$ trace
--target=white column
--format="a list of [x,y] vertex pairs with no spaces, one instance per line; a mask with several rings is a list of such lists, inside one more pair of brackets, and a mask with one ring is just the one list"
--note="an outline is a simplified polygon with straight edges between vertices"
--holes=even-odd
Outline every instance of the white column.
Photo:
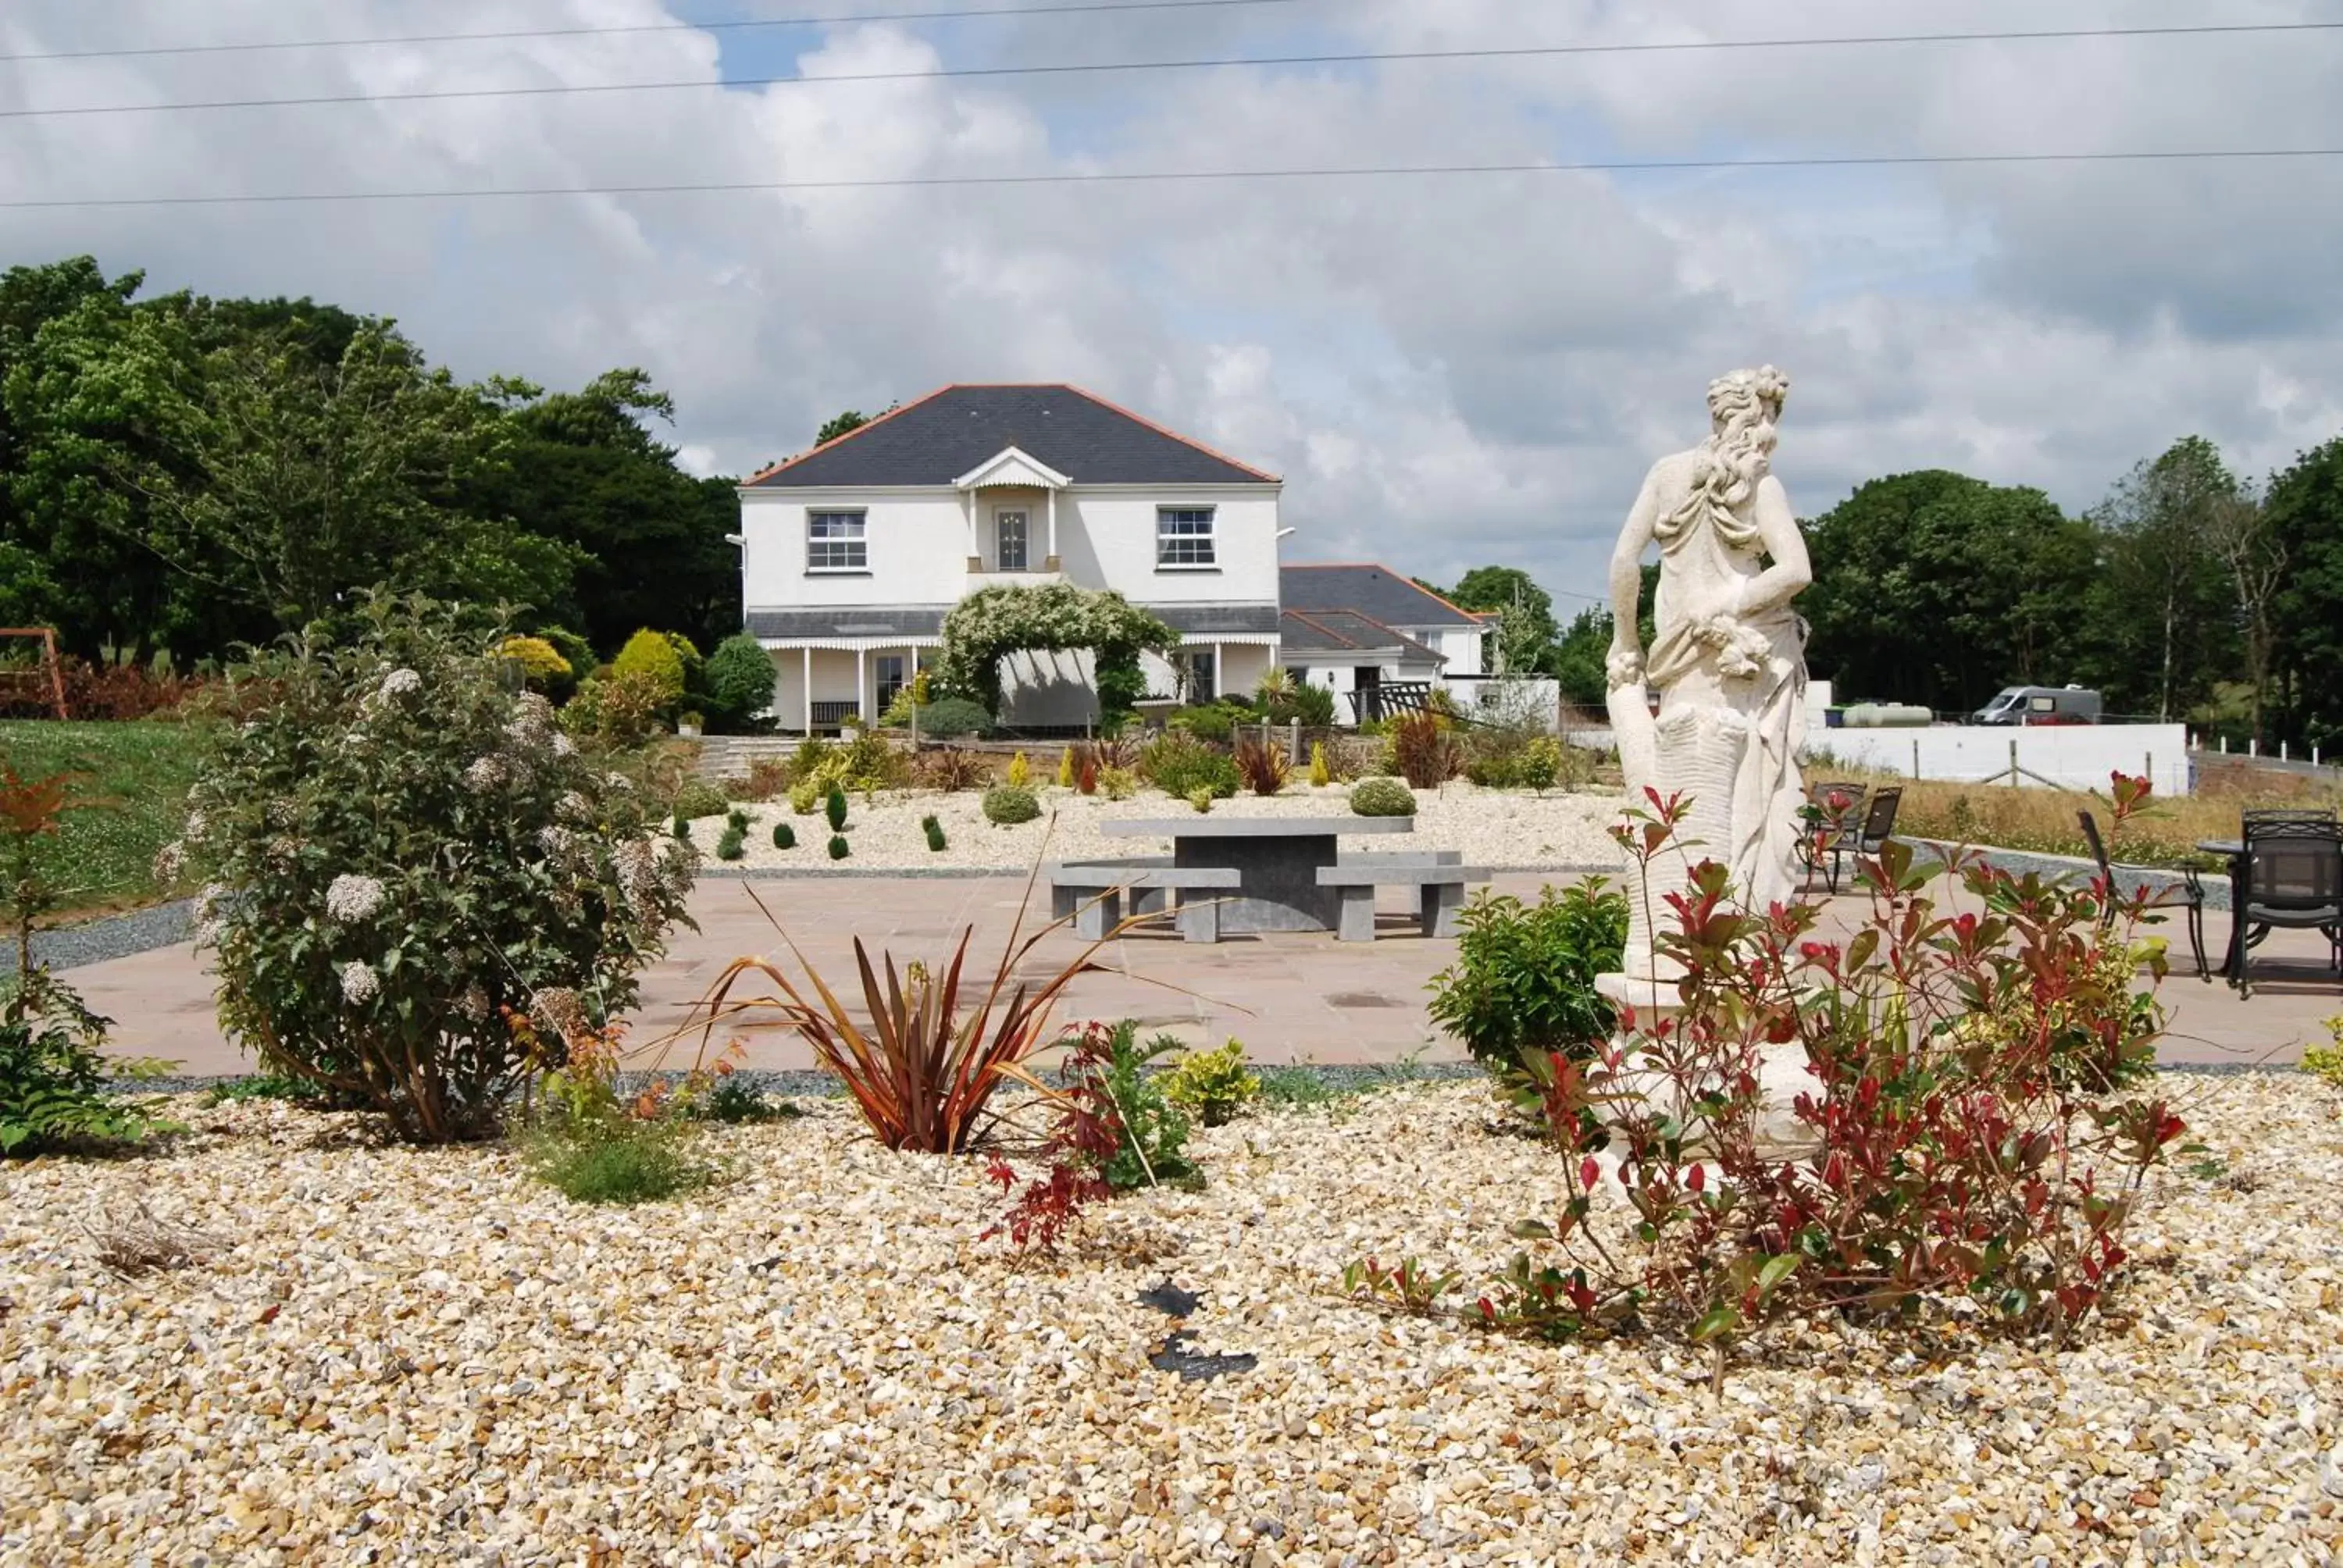
[[968,554],[971,570],[977,569],[981,558],[979,538],[979,492],[972,489],[966,493],[968,539]]
[[1059,556],[1056,511],[1057,490],[1053,487],[1047,491],[1046,511],[1047,520],[1047,548],[1045,568],[1057,562]]
[[803,732],[808,738],[813,734],[813,699],[811,694],[811,649],[809,645],[802,648],[802,663]]
[[870,706],[870,693],[867,670],[868,661],[868,649],[859,647],[856,651],[857,695],[857,712],[867,723],[873,718]]

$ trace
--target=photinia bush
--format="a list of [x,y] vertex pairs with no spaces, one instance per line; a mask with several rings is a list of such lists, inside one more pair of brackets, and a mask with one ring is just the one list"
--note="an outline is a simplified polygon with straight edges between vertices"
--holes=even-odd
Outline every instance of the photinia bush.
[[[1542,1086],[1547,1131],[1564,1153],[1564,1196],[1548,1235],[1557,1257],[1521,1256],[1476,1303],[1481,1320],[1561,1339],[1658,1322],[1720,1349],[1773,1319],[1805,1314],[1911,1315],[1932,1301],[1967,1298],[2009,1327],[2065,1334],[2099,1306],[2128,1260],[2122,1238],[2142,1180],[2185,1129],[2165,1100],[2129,1089],[2148,1074],[2164,1011],[2135,988],[2136,965],[2162,979],[2163,944],[2140,938],[2147,895],[2002,872],[1975,857],[1916,867],[1907,848],[1891,843],[1860,871],[1869,915],[1844,941],[1821,936],[1816,905],[1740,909],[1719,866],[1704,863],[1668,904],[1662,945],[1684,968],[1680,1012],[1621,1019],[1621,1030],[1582,1059],[1560,1052],[1524,1059]],[[1648,863],[1679,830],[1684,802],[1654,796],[1616,834],[1632,857]],[[1794,1052],[1814,1077],[1784,1115],[1761,1089],[1767,1052]],[[2118,820],[2147,799],[2144,781],[2117,778],[2113,802]]]
[[500,1014],[566,998],[597,1028],[634,1002],[637,970],[662,952],[664,933],[680,917],[698,859],[688,841],[652,835],[639,792],[622,776],[600,771],[557,728],[544,697],[504,689],[487,638],[466,632],[453,611],[420,599],[374,598],[350,638],[265,656],[230,683],[230,697],[252,685],[239,720],[212,726],[182,843],[166,850],[207,879],[197,907],[199,940],[216,952],[221,1021],[270,1068],[383,1112],[402,1136],[436,1142],[493,1131],[505,1098],[528,1072],[561,1064],[526,1059]]

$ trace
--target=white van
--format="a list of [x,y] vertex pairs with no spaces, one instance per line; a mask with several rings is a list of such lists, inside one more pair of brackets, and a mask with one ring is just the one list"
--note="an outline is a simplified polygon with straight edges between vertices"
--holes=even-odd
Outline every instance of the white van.
[[1975,725],[2087,724],[2099,722],[2102,710],[2101,693],[2077,686],[2059,688],[2020,686],[2005,689],[1970,718]]

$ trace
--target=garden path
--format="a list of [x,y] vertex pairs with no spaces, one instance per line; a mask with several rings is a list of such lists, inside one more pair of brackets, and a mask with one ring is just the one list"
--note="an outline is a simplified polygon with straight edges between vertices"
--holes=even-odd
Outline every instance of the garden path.
[[[1416,936],[1400,890],[1385,890],[1383,940],[1342,945],[1327,934],[1281,934],[1194,946],[1168,933],[1134,935],[1101,952],[1102,969],[1073,982],[1060,1017],[1131,1017],[1203,1044],[1235,1034],[1257,1061],[1345,1064],[1463,1060],[1461,1045],[1433,1032],[1425,1012],[1425,982],[1454,958],[1455,942]],[[641,1043],[675,1030],[729,960],[746,953],[785,958],[788,951],[753,900],[760,898],[842,995],[856,994],[851,940],[937,965],[964,924],[976,928],[970,968],[990,972],[1023,894],[1022,879],[858,877],[745,881],[710,876],[690,896],[699,931],[680,930],[669,958],[648,971],[633,1038]],[[2343,1010],[2343,990],[2324,970],[2324,940],[2316,934],[2278,931],[2257,955],[2255,996],[2244,1001],[2219,981],[2206,986],[2177,970],[2164,991],[2176,1014],[2161,1059],[2170,1064],[2292,1064],[2305,1043],[2325,1039],[2321,1020]],[[115,1054],[174,1058],[189,1076],[250,1071],[249,1060],[221,1036],[213,1016],[211,976],[186,943],[66,971],[95,1010],[116,1020]],[[809,1067],[810,1055],[793,1034],[771,1026],[747,1030],[747,1065],[770,1070]],[[1081,944],[1066,930],[1051,934],[1028,960],[1024,973],[1040,976],[1071,960]],[[1543,879],[1534,874],[1499,873],[1493,890],[1534,898]],[[1827,921],[1843,928],[1860,915],[1854,899],[1830,900]],[[2211,914],[2207,937],[2217,946],[2227,936],[2226,916]],[[668,1060],[688,1065],[690,1041]]]

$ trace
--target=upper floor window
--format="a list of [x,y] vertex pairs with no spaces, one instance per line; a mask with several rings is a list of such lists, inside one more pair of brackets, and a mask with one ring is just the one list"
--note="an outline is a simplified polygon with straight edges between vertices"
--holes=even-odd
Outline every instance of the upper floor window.
[[857,571],[868,569],[865,513],[859,511],[814,511],[808,513],[808,571]]
[[1183,568],[1210,567],[1216,564],[1213,508],[1158,508],[1157,558],[1159,568]]

